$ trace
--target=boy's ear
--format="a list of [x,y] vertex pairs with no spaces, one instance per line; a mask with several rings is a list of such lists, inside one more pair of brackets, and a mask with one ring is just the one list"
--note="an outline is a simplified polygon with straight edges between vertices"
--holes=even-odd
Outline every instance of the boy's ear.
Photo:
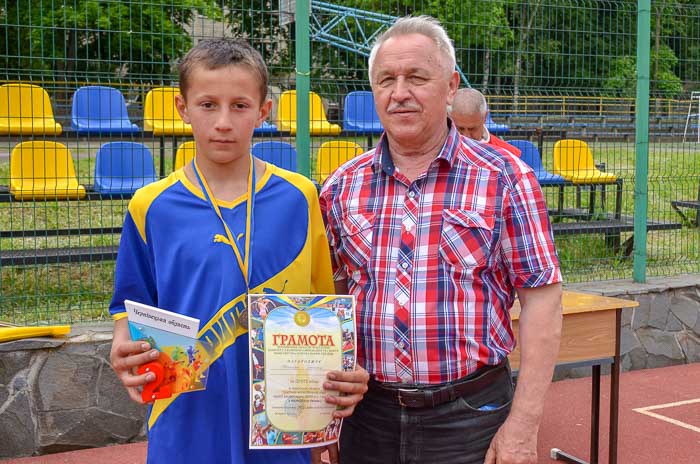
[[189,116],[188,116],[186,104],[184,97],[180,94],[175,95],[175,104],[176,108],[182,119],[185,123],[190,124]]
[[260,108],[259,119],[257,123],[256,127],[260,127],[262,124],[268,117],[271,111],[272,104],[272,100],[271,99],[267,99],[261,106]]

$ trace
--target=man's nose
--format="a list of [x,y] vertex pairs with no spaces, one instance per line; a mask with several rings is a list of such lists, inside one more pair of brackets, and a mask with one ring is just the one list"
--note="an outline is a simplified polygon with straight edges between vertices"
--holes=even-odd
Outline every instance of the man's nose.
[[396,79],[394,89],[392,95],[393,98],[398,101],[404,101],[410,97],[410,86],[406,79],[400,77]]

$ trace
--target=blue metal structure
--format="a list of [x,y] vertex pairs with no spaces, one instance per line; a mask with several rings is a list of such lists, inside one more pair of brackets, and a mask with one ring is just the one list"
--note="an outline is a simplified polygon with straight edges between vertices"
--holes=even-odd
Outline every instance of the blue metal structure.
[[[326,43],[332,46],[368,57],[375,39],[395,21],[398,17],[359,9],[341,6],[319,1],[311,0],[310,16],[309,25],[311,40]],[[466,86],[472,87],[460,67],[456,64],[456,69]]]

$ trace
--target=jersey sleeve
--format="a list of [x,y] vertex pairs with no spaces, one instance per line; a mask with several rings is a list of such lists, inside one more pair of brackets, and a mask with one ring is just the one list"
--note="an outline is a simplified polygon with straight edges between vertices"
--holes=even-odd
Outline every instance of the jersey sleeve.
[[312,267],[311,276],[312,280],[311,285],[312,293],[319,294],[334,294],[335,292],[329,245],[320,208],[318,196],[315,191],[309,198],[309,233],[312,244]]
[[109,309],[110,313],[115,319],[119,319],[125,315],[124,299],[127,299],[150,305],[157,306],[157,295],[153,270],[153,264],[147,244],[136,226],[131,212],[127,212],[125,219],[120,241],[116,262],[113,297]]

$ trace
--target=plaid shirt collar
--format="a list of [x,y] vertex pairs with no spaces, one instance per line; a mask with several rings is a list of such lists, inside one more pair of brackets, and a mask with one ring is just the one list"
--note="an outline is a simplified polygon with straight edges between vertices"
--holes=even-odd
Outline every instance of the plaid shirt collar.
[[[396,169],[389,148],[388,138],[385,131],[381,136],[374,154],[373,163],[373,169],[376,174],[380,169],[388,176],[394,175]],[[452,167],[457,155],[460,139],[459,133],[450,118],[447,118],[447,125],[449,130],[444,144],[434,161],[442,160],[446,161],[450,167]]]

